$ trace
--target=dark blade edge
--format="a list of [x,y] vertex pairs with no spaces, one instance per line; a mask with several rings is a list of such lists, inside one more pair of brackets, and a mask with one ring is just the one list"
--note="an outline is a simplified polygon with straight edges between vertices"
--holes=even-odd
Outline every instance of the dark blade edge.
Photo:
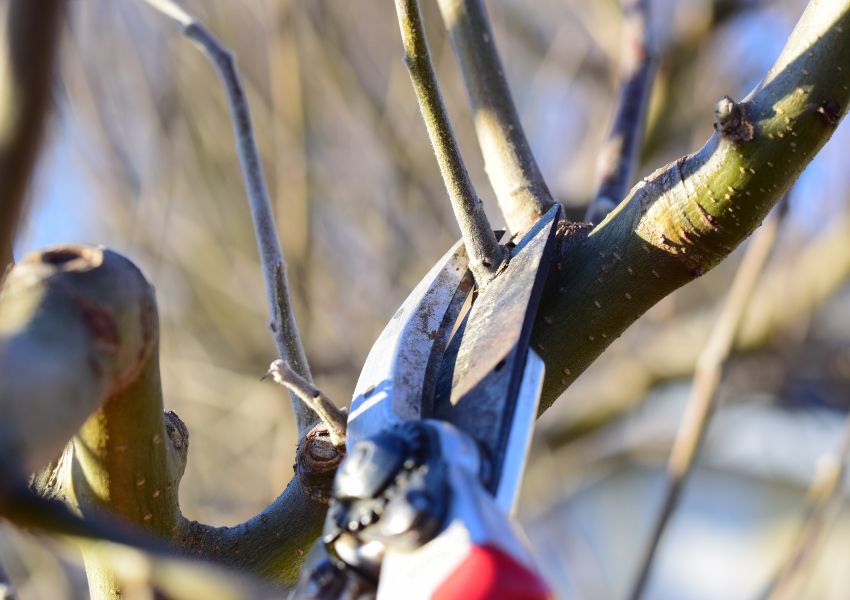
[[[456,412],[451,401],[453,390],[452,385],[461,347],[468,332],[469,317],[474,313],[476,308],[481,309],[480,302],[487,302],[491,298],[510,303],[510,299],[504,300],[512,275],[510,270],[495,280],[475,303],[472,310],[465,317],[444,355],[436,388],[435,417],[446,419],[477,439],[493,463],[493,476],[487,484],[493,494],[498,488],[501,471],[505,457],[507,434],[509,434],[522,378],[532,326],[548,271],[554,239],[553,233],[560,216],[560,207],[556,206],[547,213],[523,238],[513,252],[515,258],[530,241],[537,240],[543,245],[532,258],[537,264],[530,287],[523,290],[524,306],[521,323],[517,323],[517,317],[513,321],[513,331],[519,330],[519,334],[511,335],[517,342],[502,354],[507,370],[500,375],[502,383],[490,382],[505,391],[498,393],[502,412],[494,426],[499,427],[499,434],[489,442],[482,440],[475,429],[480,424],[470,420],[470,410],[474,411],[473,397],[464,401],[475,389],[470,389],[463,397],[456,400],[460,413]],[[504,332],[504,323],[492,322],[483,330],[493,332],[495,327]],[[477,385],[485,384],[494,371],[490,371],[481,376]],[[486,402],[492,395],[481,399],[477,402]],[[540,235],[545,235],[545,240],[540,240]],[[525,275],[528,279],[530,274],[526,271]],[[485,296],[489,293],[500,295]]]
[[[546,226],[545,221],[551,218],[549,233],[543,249],[534,283],[528,301],[520,335],[514,350],[514,364],[509,386],[507,407],[500,434],[500,442],[499,455],[493,457],[494,472],[488,487],[492,494],[496,494],[500,480],[509,438],[514,419],[518,395],[527,359],[530,338],[534,322],[548,273],[557,225],[560,219],[561,208],[557,203],[537,222]],[[536,226],[526,235],[513,251],[517,252],[534,237]]]

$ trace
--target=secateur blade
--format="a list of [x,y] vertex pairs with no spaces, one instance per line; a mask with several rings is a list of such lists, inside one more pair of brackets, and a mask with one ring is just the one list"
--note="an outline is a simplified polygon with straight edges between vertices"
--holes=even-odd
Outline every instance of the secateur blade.
[[411,293],[387,325],[370,351],[355,389],[347,429],[347,447],[349,451],[360,441],[405,421],[422,419],[431,417],[436,379],[446,346],[465,300],[473,286],[473,280],[468,268],[468,259],[462,239],[454,245],[435,265]]
[[[463,324],[454,332],[462,306],[474,287],[464,246],[460,241],[436,264],[405,301],[371,349],[355,390],[347,430],[348,454],[336,474],[333,494],[323,532],[323,543],[335,551],[335,558],[326,555],[304,572],[302,583],[325,598],[349,597],[346,586],[374,585],[378,600],[406,597],[420,599],[472,597],[491,600],[500,597],[505,577],[521,586],[525,598],[550,598],[547,590],[514,522],[508,516],[514,505],[536,413],[544,369],[543,361],[527,348],[530,330],[544,282],[560,207],[549,211],[513,250],[509,266],[479,295]],[[498,564],[502,578],[482,586],[475,574],[482,561]]]
[[540,359],[528,351],[529,338],[548,270],[561,206],[555,204],[513,249],[507,269],[481,291],[467,316],[452,339],[442,361],[434,403],[433,418],[448,421],[475,439],[490,459],[492,471],[486,486],[507,513],[513,509],[537,407],[544,366]]

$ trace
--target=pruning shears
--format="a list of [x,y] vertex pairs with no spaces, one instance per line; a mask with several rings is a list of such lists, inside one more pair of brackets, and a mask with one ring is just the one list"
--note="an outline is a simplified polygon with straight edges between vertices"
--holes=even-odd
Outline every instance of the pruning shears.
[[[552,597],[513,518],[537,412],[545,365],[528,343],[551,256],[561,208],[556,204],[512,249],[508,267],[483,289],[475,290],[463,241],[456,243],[421,281],[392,318],[370,351],[356,387],[347,426],[347,455],[337,473],[322,540],[329,553],[306,568],[294,597],[327,599],[494,600],[544,600]],[[462,310],[471,296],[472,304],[464,316]]]

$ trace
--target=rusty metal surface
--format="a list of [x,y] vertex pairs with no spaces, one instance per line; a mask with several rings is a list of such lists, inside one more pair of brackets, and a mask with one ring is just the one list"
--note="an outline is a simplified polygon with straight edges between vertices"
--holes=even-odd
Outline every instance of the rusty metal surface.
[[545,281],[557,223],[560,218],[560,207],[556,205],[546,213],[513,250],[508,268],[480,292],[465,320],[451,341],[443,359],[436,390],[433,417],[450,422],[473,437],[489,455],[494,473],[486,485],[493,494],[497,492],[516,402],[525,365],[531,328]]

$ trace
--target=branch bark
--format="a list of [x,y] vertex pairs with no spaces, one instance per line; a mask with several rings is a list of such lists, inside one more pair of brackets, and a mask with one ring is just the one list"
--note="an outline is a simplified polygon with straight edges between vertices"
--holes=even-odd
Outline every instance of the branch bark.
[[463,77],[473,114],[477,136],[484,158],[486,171],[510,230],[514,233],[527,232],[555,202],[551,195],[529,146],[509,89],[483,0],[439,0],[439,6]]
[[[32,470],[54,459],[34,483],[44,497],[64,500],[84,518],[102,519],[106,514],[115,514],[170,542],[181,553],[217,561],[232,568],[262,575],[285,587],[295,584],[303,556],[321,532],[335,469],[342,457],[324,428],[313,429],[299,444],[293,479],[278,499],[262,513],[238,527],[214,528],[187,520],[179,511],[178,490],[188,456],[188,430],[174,413],[164,413],[159,371],[157,312],[153,290],[136,266],[112,251],[80,246],[64,246],[29,255],[11,270],[0,293],[0,412],[2,456],[11,462],[15,458]],[[94,555],[86,558],[92,598],[119,598],[117,579],[109,567]],[[13,521],[29,527],[25,514],[6,514]]]
[[[719,304],[694,310],[657,324],[639,325],[626,332],[621,342],[610,349],[566,392],[553,409],[557,411],[538,432],[555,445],[566,443],[630,410],[651,387],[664,380],[686,377],[694,372],[700,351],[707,344],[720,311]],[[801,249],[790,260],[769,264],[753,293],[735,341],[735,351],[755,350],[795,325],[828,299],[850,278],[850,246],[846,243],[850,232],[850,217],[843,213],[830,228]],[[788,287],[789,280],[796,283]]]
[[657,69],[657,59],[651,35],[650,0],[624,0],[623,42],[620,63],[619,88],[612,128],[597,160],[597,176],[599,183],[595,198],[588,207],[585,217],[587,223],[599,223],[616,205],[617,201],[626,195],[641,148],[650,96]]
[[548,365],[540,411],[544,412],[583,371],[630,325],[661,298],[714,267],[753,232],[832,134],[845,113],[850,93],[840,70],[850,63],[850,2],[811,1],[772,70],[741,104],[720,103],[716,132],[700,151],[669,164],[636,185],[628,197],[593,232],[585,225],[563,224],[558,255],[548,280],[531,340]]
[[470,259],[470,267],[479,286],[483,287],[503,269],[510,253],[498,243],[483,208],[483,203],[475,192],[456,141],[433,68],[417,0],[395,0],[405,52],[404,57],[431,141]]

